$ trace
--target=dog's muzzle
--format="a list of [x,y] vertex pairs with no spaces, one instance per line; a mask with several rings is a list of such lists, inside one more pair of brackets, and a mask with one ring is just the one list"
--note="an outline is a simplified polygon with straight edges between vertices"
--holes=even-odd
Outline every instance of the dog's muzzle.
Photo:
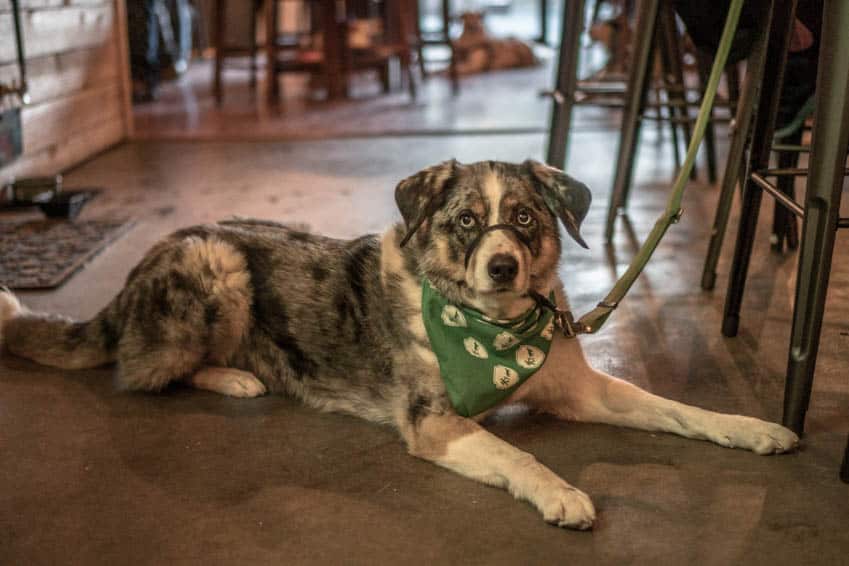
[[[464,265],[467,268],[473,254],[480,244],[484,236],[488,233],[497,230],[507,230],[513,233],[522,244],[530,251],[531,245],[530,240],[519,230],[515,226],[508,224],[495,224],[484,228],[470,244],[467,249],[465,254]],[[513,278],[518,268],[517,263],[514,268]],[[507,255],[505,254],[498,254],[493,259],[500,255]],[[489,275],[493,276],[491,270]]]

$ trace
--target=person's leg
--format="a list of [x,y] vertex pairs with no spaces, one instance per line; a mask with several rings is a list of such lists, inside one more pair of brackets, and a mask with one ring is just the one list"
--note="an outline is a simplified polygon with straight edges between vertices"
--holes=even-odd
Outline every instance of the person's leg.
[[127,6],[128,32],[131,72],[133,80],[133,97],[136,102],[148,101],[152,99],[159,81],[159,40],[158,25],[154,5],[156,0],[127,0]]

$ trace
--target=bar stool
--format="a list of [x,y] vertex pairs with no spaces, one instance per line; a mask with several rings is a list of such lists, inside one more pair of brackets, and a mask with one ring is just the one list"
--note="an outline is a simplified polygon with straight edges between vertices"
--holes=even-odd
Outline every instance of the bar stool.
[[403,80],[406,84],[412,100],[416,99],[416,83],[412,68],[412,55],[416,48],[415,23],[418,11],[415,0],[376,1],[372,0],[348,0],[348,20],[352,21],[358,18],[378,18],[382,23],[381,40],[375,45],[357,49],[345,39],[343,53],[346,73],[366,69],[376,69],[380,74],[384,90],[387,94],[391,89],[389,70],[390,61],[395,58],[399,61]]
[[[799,152],[784,151],[788,148],[796,148],[803,138],[801,129],[787,136],[782,143],[764,143],[772,138],[777,114],[783,74],[794,18],[788,15],[786,6],[775,7],[783,13],[773,15],[773,30],[779,24],[786,33],[781,37],[777,32],[770,34],[767,25],[758,27],[747,63],[744,85],[739,97],[735,119],[735,128],[730,145],[701,280],[701,287],[705,290],[712,290],[715,285],[717,267],[731,209],[736,185],[740,180],[741,192],[744,185],[742,174],[753,166],[758,170],[768,166],[770,151],[776,151],[779,170],[785,170],[796,166]],[[795,249],[798,244],[798,231],[795,216],[787,214],[785,208],[776,206],[773,222],[773,249],[780,252],[786,240],[788,249]],[[792,199],[794,180],[793,176],[779,176],[777,188],[781,194]],[[748,169],[744,168],[746,151],[750,140],[757,140],[757,145],[752,145],[752,150],[765,153],[752,153]],[[755,119],[755,108],[760,108],[759,120]],[[768,132],[764,121],[770,124]]]
[[[849,144],[849,36],[844,31],[849,28],[849,3],[844,0],[825,0],[815,99],[815,113],[808,170],[768,168],[770,150],[776,148],[772,142],[784,66],[797,3],[793,1],[772,2],[756,55],[764,67],[757,112],[754,116],[739,228],[726,301],[722,332],[727,336],[736,336],[739,327],[740,309],[763,191],[803,220],[785,389],[783,424],[801,435],[811,393],[836,232],[838,228],[849,228],[849,219],[839,217],[839,210]],[[772,177],[794,177],[807,174],[808,179],[804,205],[800,205],[767,180]],[[849,445],[840,471],[842,479],[849,482]],[[780,151],[800,151],[799,147],[783,146]],[[745,93],[740,105],[753,103]]]
[[[578,57],[583,26],[585,2],[580,0],[565,3],[562,32],[555,89],[549,93],[554,101],[549,133],[547,161],[551,166],[564,168],[573,106],[580,103],[599,104],[594,100],[579,101],[579,94],[622,94],[624,102],[601,105],[624,108],[613,191],[611,195],[605,237],[610,241],[616,216],[627,201],[633,170],[640,125],[643,120],[664,119],[670,121],[676,166],[680,166],[677,138],[677,127],[682,126],[685,144],[689,144],[689,131],[692,120],[687,109],[698,104],[687,99],[688,90],[685,85],[675,16],[670,3],[657,0],[640,0],[638,7],[630,69],[626,89],[618,90],[609,86],[582,83],[577,80]],[[655,104],[646,101],[650,90],[655,48],[658,52],[663,69],[663,78],[656,91],[664,91],[667,100],[661,102],[661,94]],[[713,122],[706,133],[709,179],[716,178]],[[646,113],[649,108],[657,109],[657,117]],[[667,117],[661,116],[661,108],[666,108]]]

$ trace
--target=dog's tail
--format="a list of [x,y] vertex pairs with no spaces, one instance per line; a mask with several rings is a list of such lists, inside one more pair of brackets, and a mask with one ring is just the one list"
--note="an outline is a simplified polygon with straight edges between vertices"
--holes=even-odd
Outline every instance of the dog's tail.
[[65,317],[43,313],[34,313],[25,308],[11,292],[0,286],[0,347],[4,346],[11,353],[34,361],[41,364],[66,369],[81,369],[99,366],[115,361],[115,352],[120,335],[117,312],[117,297],[94,318],[86,322],[77,322]]

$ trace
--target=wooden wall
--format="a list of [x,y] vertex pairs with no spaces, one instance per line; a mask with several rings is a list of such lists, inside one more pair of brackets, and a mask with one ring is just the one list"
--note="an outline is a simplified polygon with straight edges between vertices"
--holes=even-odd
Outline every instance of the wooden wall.
[[[49,174],[59,172],[121,141],[130,135],[132,126],[128,88],[124,0],[21,0],[21,18],[31,103],[22,109],[24,153],[15,161],[0,169],[0,183],[12,177],[33,174]],[[17,76],[16,54],[10,0],[0,0],[0,82]]]

